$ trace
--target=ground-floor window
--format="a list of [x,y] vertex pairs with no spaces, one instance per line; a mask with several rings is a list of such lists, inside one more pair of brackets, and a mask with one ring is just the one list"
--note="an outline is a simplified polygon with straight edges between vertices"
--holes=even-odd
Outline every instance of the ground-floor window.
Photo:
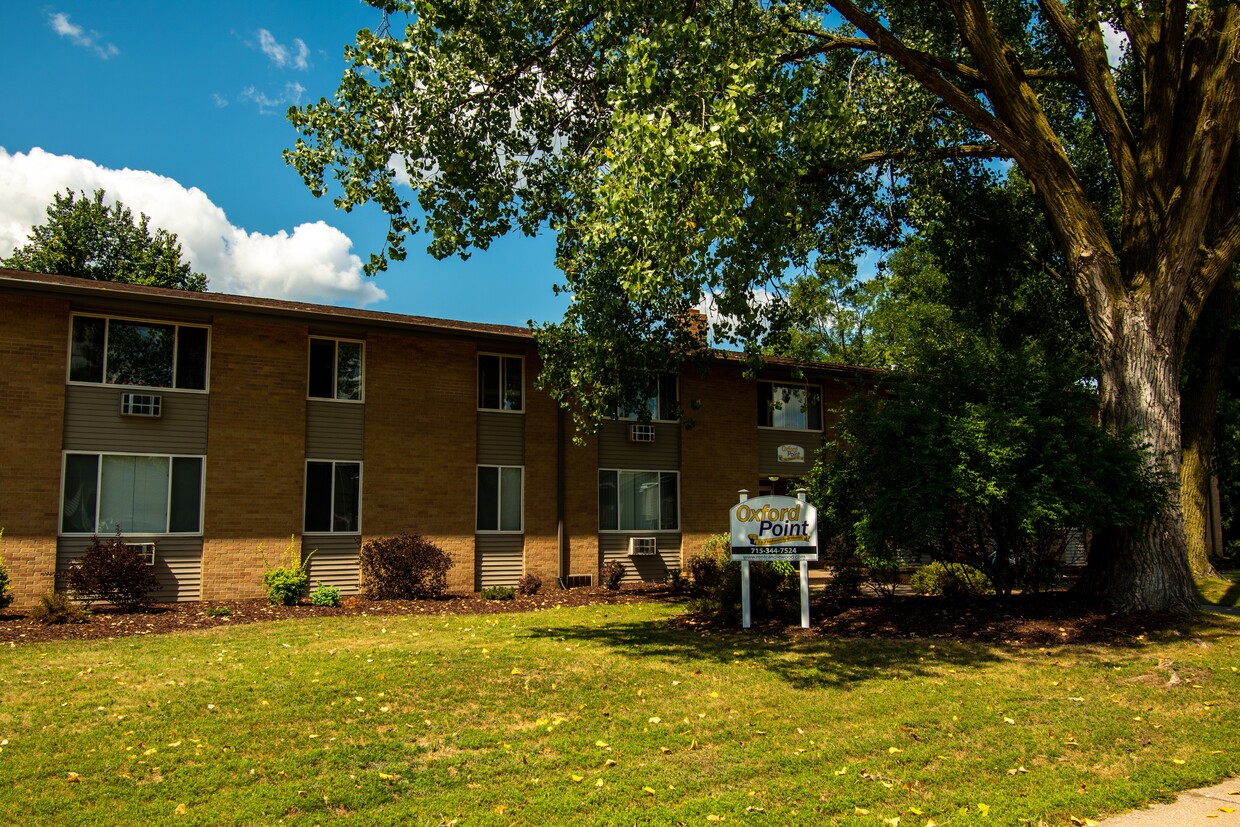
[[65,457],[62,490],[61,532],[67,534],[108,534],[119,530],[127,534],[200,533],[201,522],[204,457],[198,456],[129,455],[106,453],[67,453]]
[[665,471],[599,470],[599,528],[604,531],[614,530],[627,531],[660,530],[669,531],[678,530],[678,472]]
[[477,470],[477,507],[476,530],[480,532],[522,532],[523,467],[479,466]]
[[352,462],[309,460],[306,467],[305,508],[304,528],[305,532],[326,533],[358,533],[360,529],[360,491],[361,463]]

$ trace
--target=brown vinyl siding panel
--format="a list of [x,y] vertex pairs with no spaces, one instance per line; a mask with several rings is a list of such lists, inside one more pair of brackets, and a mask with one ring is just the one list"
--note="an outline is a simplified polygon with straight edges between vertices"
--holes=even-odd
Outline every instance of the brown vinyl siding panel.
[[362,461],[364,449],[364,433],[365,405],[357,402],[343,402],[311,399],[306,401],[306,457],[313,459]]
[[[758,470],[761,477],[777,474],[781,476],[799,476],[807,473],[814,462],[823,441],[823,433],[816,431],[792,430],[765,428],[758,428]],[[780,462],[778,458],[778,448],[784,444],[797,445],[804,449],[805,462]]]
[[313,590],[320,582],[338,588],[344,595],[358,594],[360,579],[359,556],[361,538],[357,535],[325,534],[305,534],[302,538],[303,554],[310,555],[306,565],[310,580],[309,588]]
[[[599,535],[601,566],[613,561],[622,564],[624,571],[624,582],[662,582],[670,568],[680,568],[682,539],[680,533],[636,532],[603,533]],[[629,537],[655,537],[658,553],[653,555],[628,556]]]
[[511,466],[523,466],[525,462],[524,450],[525,428],[525,414],[507,413],[479,410],[477,416],[477,464],[482,465]]
[[481,534],[475,536],[475,588],[479,589],[490,586],[506,586],[515,587],[523,574],[524,560],[524,536],[520,534]]
[[666,422],[653,423],[655,430],[655,440],[651,442],[631,442],[630,430],[635,421],[618,420],[601,422],[598,436],[599,450],[599,467],[610,469],[651,470],[674,471],[680,469],[680,423]]
[[[82,385],[66,385],[63,443],[65,450],[75,450],[153,454],[180,454],[201,455],[207,452],[209,394],[169,390],[132,389],[111,385],[90,386]],[[161,396],[161,415],[157,417],[128,416],[120,413],[121,396],[125,391]]]
[[[151,595],[156,602],[173,602],[196,601],[201,599],[203,538],[199,536],[154,536],[132,535],[124,538],[127,543],[155,542],[156,546],[154,570],[159,584],[158,590]],[[63,576],[71,562],[80,560],[91,541],[89,537],[60,537],[57,544],[56,589],[63,592],[66,588]]]

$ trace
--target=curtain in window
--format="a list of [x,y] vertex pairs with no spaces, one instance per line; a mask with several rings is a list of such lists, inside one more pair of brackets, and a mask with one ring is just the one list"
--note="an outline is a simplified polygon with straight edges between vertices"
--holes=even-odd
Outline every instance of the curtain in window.
[[619,476],[619,526],[621,530],[658,530],[660,523],[659,477],[657,473],[647,472],[621,472]]
[[126,533],[161,533],[167,531],[168,524],[167,513],[169,490],[169,459],[164,457],[105,456],[102,460],[98,529],[99,533],[112,533],[119,529]]
[[335,467],[335,485],[332,530],[338,532],[357,532],[359,525],[360,499],[360,465],[353,463],[337,463]]
[[500,517],[499,528],[503,531],[519,531],[522,527],[522,468],[501,468],[500,473]]

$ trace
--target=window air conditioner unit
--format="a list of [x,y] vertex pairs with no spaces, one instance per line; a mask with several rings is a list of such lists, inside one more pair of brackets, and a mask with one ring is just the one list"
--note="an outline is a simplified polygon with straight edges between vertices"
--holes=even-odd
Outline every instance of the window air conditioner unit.
[[657,547],[656,538],[652,537],[646,537],[642,538],[634,537],[629,539],[628,556],[632,557],[639,556],[651,556],[657,554]]
[[136,552],[141,556],[147,565],[153,566],[155,561],[155,543],[151,542],[145,543],[126,543],[126,548]]
[[655,440],[655,428],[653,424],[639,424],[631,424],[629,437],[631,442],[638,443],[653,443]]
[[121,414],[128,416],[153,417],[161,417],[161,396],[156,394],[143,394],[126,392],[121,394]]

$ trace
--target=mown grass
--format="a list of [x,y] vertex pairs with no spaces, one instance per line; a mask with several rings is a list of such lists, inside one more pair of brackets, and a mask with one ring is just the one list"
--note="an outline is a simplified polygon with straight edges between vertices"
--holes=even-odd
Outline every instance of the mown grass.
[[483,616],[319,619],[96,643],[30,644],[0,651],[0,811],[14,824],[492,824],[851,824],[948,825],[1061,824],[1128,808],[1238,772],[1236,698],[1240,696],[1240,620],[1209,617],[1191,635],[1131,639],[1122,645],[1037,648],[924,640],[849,639],[692,631],[668,624],[677,607],[649,604]]
[[1198,586],[1203,602],[1226,607],[1234,607],[1240,604],[1240,570],[1221,572],[1218,578],[1203,578],[1198,581]]

